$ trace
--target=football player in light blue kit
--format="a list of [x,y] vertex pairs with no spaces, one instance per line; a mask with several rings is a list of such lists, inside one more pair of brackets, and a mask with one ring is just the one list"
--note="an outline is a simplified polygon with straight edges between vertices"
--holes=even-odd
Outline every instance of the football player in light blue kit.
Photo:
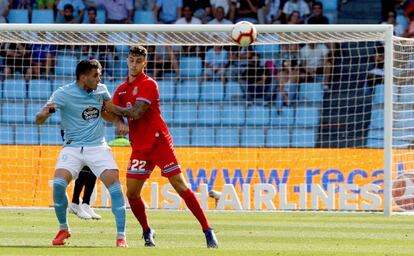
[[103,102],[110,100],[110,95],[105,85],[99,83],[102,69],[101,64],[96,60],[83,60],[76,66],[76,81],[57,89],[52,95],[47,103],[36,116],[36,124],[43,124],[56,110],[60,111],[63,127],[65,127],[66,139],[55,168],[55,172],[53,184],[53,196],[55,212],[60,225],[59,231],[52,242],[53,245],[63,245],[66,239],[71,236],[67,218],[68,199],[66,193],[66,188],[72,179],[76,179],[83,166],[87,165],[98,178],[102,181],[109,191],[112,203],[112,211],[115,216],[117,231],[117,239],[116,246],[121,247],[126,247],[125,223],[126,219],[125,201],[119,179],[119,171],[111,150],[107,144],[104,137],[105,130],[102,118],[113,121],[122,134],[128,133],[128,127],[123,123],[122,118],[108,113],[103,109]]

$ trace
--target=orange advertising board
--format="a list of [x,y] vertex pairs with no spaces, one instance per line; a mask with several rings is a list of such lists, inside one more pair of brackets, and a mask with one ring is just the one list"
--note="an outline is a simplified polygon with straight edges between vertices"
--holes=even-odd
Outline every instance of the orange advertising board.
[[[234,208],[235,201],[240,200],[243,208],[250,209],[277,209],[285,207],[296,209],[314,207],[322,209],[340,209],[343,204],[354,204],[355,210],[363,209],[363,205],[376,205],[368,209],[382,210],[383,164],[383,151],[379,149],[360,149],[256,148],[176,148],[182,170],[193,190],[201,193],[200,198],[210,210],[217,206],[215,200],[206,196],[206,191],[214,190],[223,193],[228,202],[223,204],[224,209]],[[54,166],[60,150],[60,146],[30,146],[0,145],[0,206],[53,206],[51,182],[53,178]],[[173,197],[169,196],[172,190],[164,187],[169,182],[155,170],[143,191],[145,200],[150,207],[165,208]],[[115,147],[113,151],[120,169],[121,184],[125,185],[125,174],[130,152],[130,147]],[[106,206],[107,197],[102,186],[98,185],[95,206]],[[405,162],[413,163],[414,157],[409,154],[399,154],[402,156],[394,159],[396,165]],[[402,169],[414,167],[406,164]],[[153,199],[156,194],[158,202]],[[335,201],[331,205],[332,196]]]

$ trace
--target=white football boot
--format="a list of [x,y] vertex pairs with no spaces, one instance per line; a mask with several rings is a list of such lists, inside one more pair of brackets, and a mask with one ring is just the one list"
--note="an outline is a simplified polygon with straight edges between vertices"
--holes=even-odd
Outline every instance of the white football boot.
[[80,205],[72,203],[70,206],[70,212],[73,213],[79,217],[79,218],[84,219],[92,219],[92,216],[90,215],[86,212],[83,209]]
[[92,208],[91,209],[90,205],[83,203],[81,206],[81,207],[85,213],[86,212],[89,216],[90,215],[92,219],[99,220],[102,218],[100,215],[96,214]]

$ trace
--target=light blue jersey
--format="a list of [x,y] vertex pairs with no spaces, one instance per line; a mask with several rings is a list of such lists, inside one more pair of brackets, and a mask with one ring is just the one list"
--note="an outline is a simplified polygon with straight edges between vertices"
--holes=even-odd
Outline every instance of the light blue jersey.
[[60,112],[62,121],[62,125],[65,129],[65,140],[64,147],[98,146],[105,144],[105,130],[103,120],[101,117],[101,113],[104,101],[112,98],[104,84],[98,84],[97,89],[89,93],[79,87],[76,81],[61,87],[54,92],[48,102],[54,103]]

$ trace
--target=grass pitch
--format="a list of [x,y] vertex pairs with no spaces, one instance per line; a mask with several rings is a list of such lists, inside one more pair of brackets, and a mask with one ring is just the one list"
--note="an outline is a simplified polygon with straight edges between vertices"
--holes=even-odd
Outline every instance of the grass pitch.
[[127,215],[127,236],[129,248],[125,249],[115,248],[115,227],[112,213],[108,210],[97,210],[103,217],[101,221],[81,220],[71,214],[69,218],[72,234],[67,245],[60,247],[51,247],[51,241],[59,228],[52,209],[40,210],[0,209],[0,255],[117,255],[164,255],[168,256],[213,255],[323,255],[414,255],[414,216],[398,215],[388,217],[378,214],[300,213],[258,212],[207,212],[208,218],[216,230],[219,241],[219,249],[206,249],[204,236],[197,222],[189,212],[181,211],[148,211],[150,223],[156,232],[157,248],[144,248],[140,228],[129,209]]

